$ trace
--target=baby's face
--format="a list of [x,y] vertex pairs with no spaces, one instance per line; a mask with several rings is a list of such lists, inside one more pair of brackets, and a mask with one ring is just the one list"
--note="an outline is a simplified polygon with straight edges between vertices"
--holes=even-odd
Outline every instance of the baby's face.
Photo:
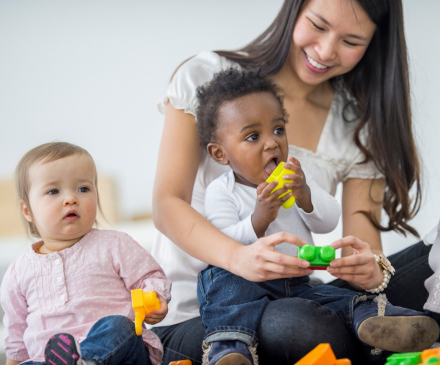
[[267,179],[281,161],[286,161],[288,154],[288,144],[285,129],[286,122],[282,108],[277,98],[269,92],[258,92],[224,103],[219,110],[219,123],[218,136],[229,163],[235,174],[236,181],[245,185],[256,187]]
[[[31,218],[44,242],[49,241],[56,242],[78,240],[91,229],[95,221],[97,212],[97,190],[95,184],[95,168],[93,162],[87,154],[75,154],[65,158],[46,163],[37,163],[31,166],[28,172],[28,176],[30,184],[29,199],[32,214]],[[26,220],[30,218],[25,214]]]

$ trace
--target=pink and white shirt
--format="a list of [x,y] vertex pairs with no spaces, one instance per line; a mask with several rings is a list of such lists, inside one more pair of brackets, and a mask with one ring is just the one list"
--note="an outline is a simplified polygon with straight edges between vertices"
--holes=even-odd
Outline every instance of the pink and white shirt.
[[[1,304],[4,310],[4,339],[7,358],[16,361],[27,361],[44,362],[44,351],[45,345],[51,336],[60,332],[70,333],[80,342],[84,339],[94,323],[105,316],[114,315],[122,315],[134,320],[135,314],[132,308],[130,290],[140,288],[146,291],[156,291],[168,302],[171,298],[171,283],[159,265],[150,254],[127,234],[114,231],[93,229],[72,247],[47,255],[38,254],[33,251],[42,241],[36,243],[10,265],[3,279],[1,287]],[[163,347],[158,337],[152,332],[144,328],[142,336],[145,344],[148,348],[153,364],[160,364],[163,352]]]

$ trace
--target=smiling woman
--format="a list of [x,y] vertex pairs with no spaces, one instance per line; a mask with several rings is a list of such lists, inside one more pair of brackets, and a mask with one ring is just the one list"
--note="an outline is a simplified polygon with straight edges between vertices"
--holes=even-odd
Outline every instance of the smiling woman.
[[[154,192],[154,222],[161,232],[152,251],[173,281],[173,302],[168,320],[155,329],[164,343],[166,360],[176,360],[176,353],[199,364],[203,334],[195,293],[198,273],[208,264],[220,267],[248,280],[261,281],[304,275],[293,256],[274,254],[273,246],[283,241],[298,244],[297,238],[290,236],[268,235],[246,246],[224,235],[203,218],[205,191],[209,183],[228,170],[228,166],[215,164],[199,146],[196,124],[197,87],[211,80],[215,73],[231,68],[244,69],[259,69],[277,85],[283,97],[289,121],[285,126],[290,155],[296,158],[328,193],[335,194],[337,184],[343,184],[342,218],[344,238],[331,244],[336,248],[342,248],[342,258],[334,260],[329,271],[341,280],[338,285],[354,286],[362,290],[383,289],[384,273],[373,255],[382,253],[380,231],[417,232],[407,223],[418,211],[421,197],[419,164],[412,131],[407,59],[401,0],[286,0],[277,17],[269,28],[248,45],[236,51],[203,52],[182,64],[173,76],[165,99],[161,106],[165,119]],[[292,364],[320,342],[329,342],[339,355],[355,362],[381,363],[380,356],[365,355],[344,328],[337,328],[338,318],[324,316],[322,312],[297,298],[291,298],[279,304],[277,300],[268,302],[259,327],[260,343],[258,349],[261,363]],[[430,275],[425,245],[419,243],[392,259],[392,264],[410,277],[412,281],[392,278],[385,292],[394,304],[420,310],[427,296],[422,283]],[[168,181],[169,168],[182,178],[174,183]],[[381,220],[382,207],[386,212],[388,220]],[[185,262],[189,265],[176,267],[175,262]],[[299,329],[298,318],[307,331]],[[302,344],[292,348],[289,343]],[[411,188],[416,196],[409,196]],[[411,292],[411,296],[400,293]]]

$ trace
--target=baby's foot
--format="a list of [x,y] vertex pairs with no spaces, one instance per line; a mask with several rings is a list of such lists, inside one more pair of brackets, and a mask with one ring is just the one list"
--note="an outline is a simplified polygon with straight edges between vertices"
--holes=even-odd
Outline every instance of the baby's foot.
[[71,334],[61,333],[51,337],[46,346],[45,351],[45,361],[46,365],[82,365],[80,348],[76,340]]

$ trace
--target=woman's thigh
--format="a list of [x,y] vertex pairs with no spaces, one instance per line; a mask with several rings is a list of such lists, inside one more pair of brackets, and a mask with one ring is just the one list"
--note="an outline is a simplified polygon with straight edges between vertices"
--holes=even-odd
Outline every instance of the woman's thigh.
[[[427,246],[421,241],[417,243],[388,257],[388,258],[396,270],[395,274],[391,279],[384,293],[387,295],[387,299],[394,305],[421,311],[428,297],[428,293],[424,285],[425,280],[433,274],[433,270],[429,267],[428,258],[432,246]],[[339,279],[328,283],[332,285],[353,290],[347,282]]]
[[[262,318],[258,331],[259,343],[257,350],[260,358],[260,365],[292,365],[320,343],[330,343],[337,357],[351,359],[353,363],[360,364],[382,364],[386,361],[383,355],[371,357],[368,352],[354,337],[335,313],[311,301],[297,298],[289,298],[269,302]],[[153,331],[161,338],[165,352],[163,364],[167,364],[171,361],[189,359],[196,365],[200,365],[202,356],[202,343],[204,336],[204,331],[201,318],[199,317],[171,326],[154,328]]]

